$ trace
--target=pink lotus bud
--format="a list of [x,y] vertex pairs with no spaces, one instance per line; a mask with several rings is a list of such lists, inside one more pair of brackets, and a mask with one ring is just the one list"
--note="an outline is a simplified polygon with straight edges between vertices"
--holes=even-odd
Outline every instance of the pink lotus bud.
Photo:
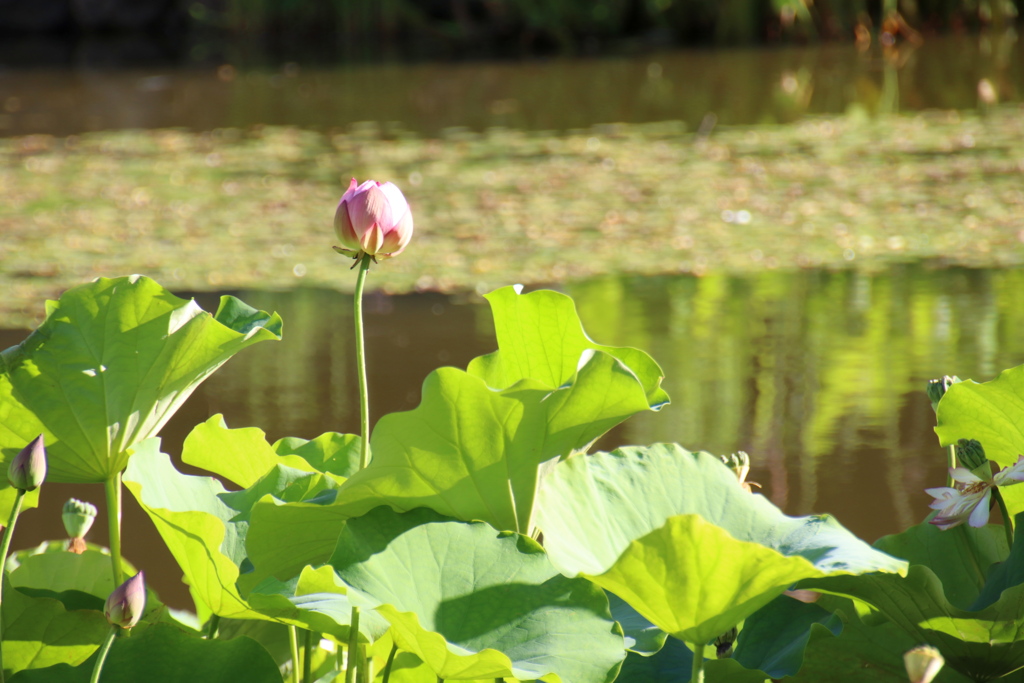
[[23,491],[32,491],[41,485],[45,479],[47,471],[46,455],[43,435],[39,435],[22,450],[14,459],[9,466],[8,477],[10,483],[13,487]]
[[412,238],[413,230],[413,221],[410,209],[401,191],[393,183],[368,180],[359,185],[353,177],[348,189],[342,197],[337,208],[334,221],[335,231],[343,246],[334,248],[347,256],[359,257],[364,254],[380,258],[388,258],[400,254]]
[[140,572],[120,585],[107,599],[104,612],[108,622],[112,625],[127,629],[134,627],[140,621],[145,605],[146,591],[143,572]]

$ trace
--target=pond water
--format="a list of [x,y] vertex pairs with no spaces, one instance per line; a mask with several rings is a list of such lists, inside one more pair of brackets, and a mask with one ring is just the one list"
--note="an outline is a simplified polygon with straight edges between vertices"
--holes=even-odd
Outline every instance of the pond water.
[[[873,273],[807,271],[736,276],[641,278],[609,277],[561,287],[575,298],[587,331],[598,343],[636,346],[649,352],[662,366],[672,404],[659,413],[641,414],[610,432],[596,447],[673,441],[717,454],[746,450],[752,458],[751,479],[762,484],[762,493],[791,515],[830,512],[855,533],[870,541],[920,521],[929,512],[924,488],[944,483],[944,456],[933,432],[934,416],[923,389],[927,380],[946,373],[982,381],[1024,361],[1024,310],[1017,300],[1024,287],[1024,271],[941,269],[916,264]],[[164,450],[176,456],[190,428],[220,412],[230,427],[260,426],[271,441],[286,436],[313,437],[325,431],[357,432],[358,416],[350,297],[332,291],[308,289],[282,293],[259,291],[232,292],[254,306],[280,312],[286,324],[283,342],[260,344],[239,354],[202,385],[164,431]],[[372,294],[366,303],[372,417],[416,407],[423,378],[438,365],[465,366],[471,358],[495,349],[490,311],[483,301],[433,294],[391,296]],[[126,494],[125,557],[143,564],[159,593],[172,605],[186,607],[190,601],[175,564],[130,496]],[[15,547],[63,535],[58,510],[70,495],[101,503],[102,487],[53,484],[43,488],[42,509],[23,516]],[[21,341],[23,330],[0,333],[0,347]],[[102,511],[90,539],[103,544],[106,529]],[[197,295],[205,309],[215,307],[216,295]]]
[[709,124],[705,117],[712,113],[719,124],[740,125],[791,121],[807,114],[973,108],[978,106],[978,82],[987,78],[1001,102],[1020,102],[1024,93],[1024,46],[1012,32],[977,36],[929,36],[922,45],[860,51],[852,44],[824,44],[819,46],[685,50],[596,59],[553,59],[480,63],[356,64],[326,68],[288,63],[277,69],[157,67],[113,70],[83,66],[76,68],[4,69],[0,62],[0,136],[40,133],[67,135],[96,130],[178,127],[200,130],[270,124],[346,129],[356,122],[378,122],[389,130],[434,135],[451,126],[481,130],[497,125],[526,130],[564,130],[611,122],[638,123],[679,119],[692,130]]

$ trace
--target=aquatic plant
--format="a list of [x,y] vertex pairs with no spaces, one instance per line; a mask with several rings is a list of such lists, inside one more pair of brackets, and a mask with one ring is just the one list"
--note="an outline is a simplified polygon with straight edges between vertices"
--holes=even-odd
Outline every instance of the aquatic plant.
[[[195,427],[182,448],[181,460],[210,474],[184,475],[161,449],[160,428],[190,392],[234,353],[259,341],[281,339],[281,318],[226,296],[214,316],[137,275],[83,284],[47,305],[48,319],[21,344],[0,355],[0,453],[14,466],[33,453],[31,434],[45,435],[50,480],[104,484],[113,547],[67,552],[63,540],[14,554],[3,583],[3,672],[17,681],[142,680],[336,681],[541,680],[556,682],[819,680],[823,669],[845,680],[903,680],[904,664],[921,681],[944,659],[938,681],[992,680],[1024,666],[1024,542],[980,520],[990,494],[1004,500],[1004,526],[1024,511],[1024,487],[1014,487],[1024,442],[1024,366],[1006,371],[995,381],[932,384],[941,445],[954,447],[956,488],[938,489],[944,523],[933,518],[869,546],[828,515],[789,518],[747,483],[747,455],[720,457],[666,442],[591,453],[595,440],[633,415],[661,411],[669,402],[660,365],[642,350],[598,344],[585,333],[570,296],[509,286],[489,293],[498,348],[460,368],[442,367],[427,375],[418,407],[380,417],[371,430],[365,372],[360,372],[361,433],[282,439],[271,445],[257,428],[229,428],[219,415]],[[182,571],[195,603],[194,616],[167,609],[123,557],[118,527],[123,483],[146,513]],[[374,255],[362,248],[356,290],[357,348],[363,348],[359,299]],[[28,493],[9,488],[0,498],[15,516]],[[988,459],[1008,469],[987,477]]]

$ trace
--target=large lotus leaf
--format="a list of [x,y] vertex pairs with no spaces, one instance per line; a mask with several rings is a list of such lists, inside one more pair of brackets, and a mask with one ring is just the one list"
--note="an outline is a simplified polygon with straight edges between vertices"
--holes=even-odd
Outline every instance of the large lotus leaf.
[[625,652],[621,629],[610,619],[607,600],[601,591],[585,580],[565,578],[552,566],[542,548],[526,536],[496,531],[487,524],[452,520],[424,508],[400,514],[384,506],[347,523],[330,562],[349,589],[349,600],[362,607],[377,610],[392,626],[392,632],[401,649],[415,653],[442,679],[513,677],[577,683],[608,682],[614,680]]
[[628,650],[646,657],[655,654],[665,645],[668,634],[655,626],[621,598],[613,593],[608,592],[606,596],[609,601],[610,611],[613,619],[619,623],[624,633],[626,646]]
[[256,427],[228,429],[221,414],[217,414],[194,428],[186,438],[182,450],[182,460],[187,464],[199,467],[225,478],[243,488],[251,487],[272,468],[279,464],[305,470],[332,474],[336,480],[342,480],[358,468],[359,436],[329,432],[311,441],[289,436],[272,445],[268,443],[262,430]]
[[10,573],[10,580],[14,586],[52,590],[57,592],[71,590],[80,591],[105,600],[116,587],[111,572],[111,562],[109,554],[93,549],[88,549],[82,555],[63,551],[20,555],[17,568]]
[[624,599],[659,628],[688,642],[708,642],[758,610],[803,577],[905,571],[906,564],[866,545],[828,516],[789,518],[762,496],[744,491],[729,468],[707,453],[690,453],[673,443],[643,448],[623,448],[615,452],[567,458],[545,479],[538,497],[538,518],[552,562],[567,575],[583,575]]
[[159,439],[154,439],[141,444],[124,475],[124,482],[151,519],[181,568],[190,587],[213,612],[223,617],[258,618],[238,593],[235,583],[240,573],[239,567],[245,558],[244,540],[248,524],[243,521],[233,521],[240,512],[220,499],[227,492],[215,478],[183,475],[175,469],[168,456],[159,451]]
[[[256,642],[247,638],[238,638],[230,640],[209,640],[192,637],[170,625],[157,624],[147,628],[133,630],[131,638],[116,638],[103,666],[102,679],[103,683],[194,683],[199,680],[205,683],[281,683],[281,675],[271,655]],[[61,665],[45,669],[22,672],[10,683],[88,683],[95,659],[91,658],[80,666]]]
[[[645,657],[631,651],[624,662],[619,676],[616,680],[622,683],[685,683],[691,679],[693,653],[683,642],[670,637],[664,647],[653,656]],[[745,668],[733,659],[709,659],[704,662],[704,674],[706,683],[766,683],[768,676],[763,672]],[[705,654],[713,656],[713,648],[707,648]]]
[[[261,613],[275,618],[284,623],[331,635],[346,643],[349,637],[352,605],[349,601],[346,586],[339,582],[331,565],[317,568],[305,567],[301,573],[288,582],[268,579],[255,588],[247,597],[250,605]],[[388,623],[374,611],[368,611],[360,617],[359,630],[370,643],[378,639],[388,630]]]
[[881,537],[873,545],[880,550],[906,560],[912,565],[922,565],[930,568],[942,585],[945,597],[950,603],[962,609],[971,609],[987,580],[990,566],[1006,559],[1008,551],[1004,529],[998,525],[988,525],[979,529],[963,525],[944,531],[929,523],[920,523],[898,534]]
[[844,625],[839,616],[815,604],[806,604],[787,595],[781,595],[746,619],[735,646],[734,659],[746,668],[763,672],[773,680],[796,674],[803,664],[805,650],[817,628],[826,630],[834,636],[839,635]]
[[59,600],[49,597],[32,597],[11,586],[5,575],[2,610],[3,628],[3,662],[5,674],[31,668],[47,667],[60,663],[76,665],[86,660],[101,644],[110,627],[101,612],[86,610],[67,610]]
[[883,574],[869,574],[861,576],[842,576],[811,579],[801,583],[802,587],[825,591],[861,600],[873,606],[919,643],[926,642],[938,647],[949,666],[968,676],[983,680],[1001,677],[1024,666],[1024,585],[1006,589],[996,603],[982,610],[970,611],[957,608],[944,597],[942,583],[931,569],[922,565],[912,565],[906,577]]
[[194,301],[180,300],[149,278],[135,276],[113,279],[102,279],[66,291],[59,301],[48,303],[46,320],[23,343],[0,354],[11,391],[0,390],[0,400],[17,402],[20,406],[0,409],[19,422],[0,432],[0,450],[8,461],[25,445],[22,439],[13,442],[4,437],[12,433],[36,435],[40,422],[47,440],[50,482],[101,482],[123,469],[135,444],[155,435],[201,382],[239,350],[264,339],[280,339],[281,318],[252,308],[232,297],[223,297],[215,316],[203,311]]
[[[861,620],[850,605],[837,610],[843,619],[842,633],[835,637],[824,626],[813,626],[799,673],[784,680],[794,683],[906,683],[907,677],[902,654],[921,643],[887,620],[873,626]],[[947,665],[941,671],[935,683],[965,683],[966,679]],[[848,601],[833,598],[832,601],[844,602],[849,605]],[[822,601],[829,600],[827,595]]]
[[504,389],[523,379],[532,379],[551,388],[559,387],[575,374],[581,354],[587,350],[598,350],[617,358],[634,373],[643,387],[651,409],[658,409],[669,402],[669,397],[660,386],[663,376],[661,368],[648,354],[635,348],[602,346],[589,339],[583,329],[571,297],[554,291],[542,290],[522,295],[520,286],[499,288],[486,296],[492,308],[499,351],[472,360],[467,369],[469,373],[484,380],[491,388]]
[[[1005,590],[1024,584],[1024,530],[1021,525],[1024,524],[1024,513],[1017,515],[1015,522],[1015,529],[1014,542],[1009,555],[1004,561],[992,564],[987,575],[984,585],[978,593],[973,603],[967,608],[973,611],[984,609],[997,601]],[[950,590],[948,583],[944,581],[947,597],[949,597]],[[994,527],[997,532],[1003,537],[1002,528]],[[964,606],[959,603],[955,603],[959,607]]]
[[[943,446],[954,444],[960,439],[975,439],[981,443],[988,458],[1002,466],[1012,465],[1024,452],[1024,365],[1002,371],[996,380],[979,384],[969,380],[952,385],[938,404],[936,432]],[[1014,516],[1024,510],[1024,486],[1015,485],[1001,488],[1009,513]]]

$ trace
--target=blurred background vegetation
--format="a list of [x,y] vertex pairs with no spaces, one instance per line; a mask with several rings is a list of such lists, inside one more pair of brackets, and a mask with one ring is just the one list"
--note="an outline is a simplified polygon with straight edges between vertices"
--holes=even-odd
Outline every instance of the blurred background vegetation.
[[882,42],[900,37],[916,40],[922,35],[1003,27],[1017,23],[1024,0],[109,0],[101,3],[82,0],[5,0],[0,7],[0,64],[5,42],[26,34],[90,35],[145,30],[183,58],[249,60],[284,58],[329,62],[344,58],[379,58],[472,57],[552,53],[587,55],[686,45],[734,45],[865,40],[876,34]]

